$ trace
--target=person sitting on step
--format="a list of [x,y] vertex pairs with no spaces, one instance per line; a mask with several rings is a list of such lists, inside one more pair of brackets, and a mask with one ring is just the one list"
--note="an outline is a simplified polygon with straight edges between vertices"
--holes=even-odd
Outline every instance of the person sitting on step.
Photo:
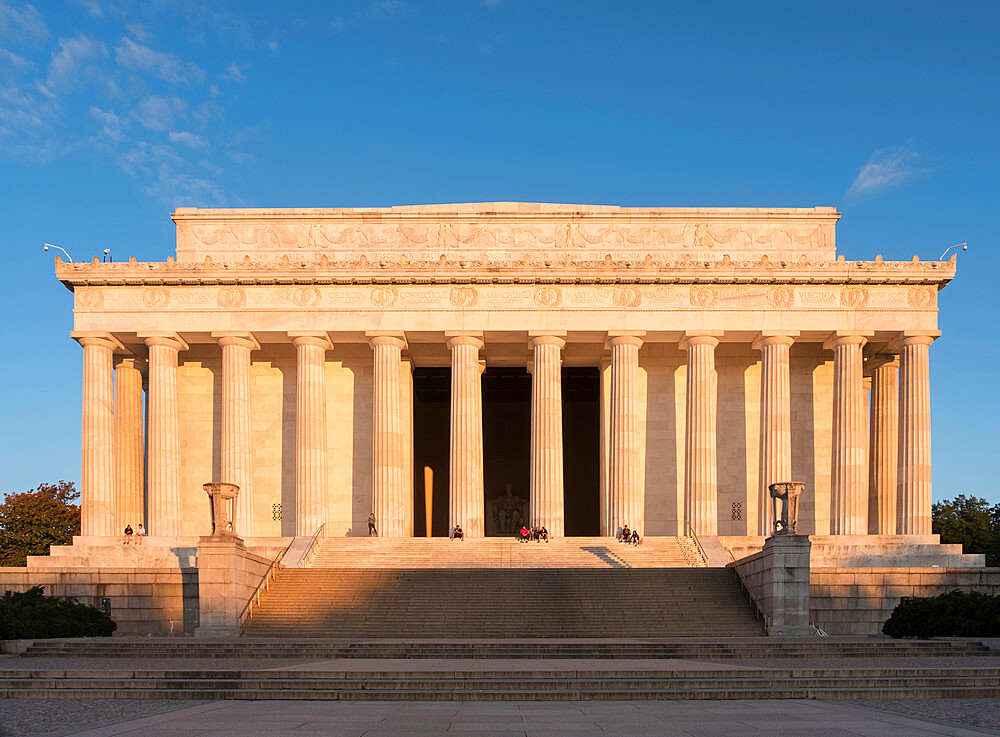
[[529,529],[523,523],[519,531],[519,542],[524,543],[529,540]]
[[539,530],[539,539],[546,541],[544,542],[549,542],[549,534],[545,526],[541,526]]
[[638,545],[640,541],[639,534],[637,530],[633,530],[630,537],[629,542],[633,545]]
[[631,531],[627,523],[623,527],[620,534],[619,538],[618,538],[620,542],[628,542],[631,537]]
[[128,544],[131,542],[133,534],[133,530],[130,524],[127,524],[124,530],[124,535],[123,544]]
[[460,524],[456,524],[451,536],[451,539],[464,540],[464,533],[462,529]]

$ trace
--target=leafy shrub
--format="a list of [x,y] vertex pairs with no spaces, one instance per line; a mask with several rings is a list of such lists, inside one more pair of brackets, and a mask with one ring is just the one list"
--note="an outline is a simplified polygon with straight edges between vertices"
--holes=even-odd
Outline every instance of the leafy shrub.
[[14,593],[8,590],[0,602],[0,639],[29,639],[62,637],[110,636],[118,625],[96,608],[65,598],[44,596],[42,587],[36,586],[23,593]]
[[882,628],[883,633],[892,637],[912,637],[925,638],[939,636],[977,637],[1000,637],[1000,597],[976,592],[965,592],[956,590],[934,597],[904,599],[900,602]]

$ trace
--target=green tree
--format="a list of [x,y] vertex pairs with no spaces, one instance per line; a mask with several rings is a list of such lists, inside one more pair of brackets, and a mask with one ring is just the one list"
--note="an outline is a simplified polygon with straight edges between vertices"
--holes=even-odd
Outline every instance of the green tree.
[[22,493],[8,494],[0,507],[0,566],[24,566],[28,555],[47,555],[51,545],[70,544],[74,535],[80,534],[80,507],[74,503],[80,496],[72,482],[60,481],[54,484],[41,484],[35,489]]
[[932,505],[932,531],[941,536],[941,542],[948,544],[962,544],[964,553],[985,553],[987,565],[996,565],[1000,559],[1000,503],[991,508],[986,500],[982,498],[960,494],[954,500],[945,500]]

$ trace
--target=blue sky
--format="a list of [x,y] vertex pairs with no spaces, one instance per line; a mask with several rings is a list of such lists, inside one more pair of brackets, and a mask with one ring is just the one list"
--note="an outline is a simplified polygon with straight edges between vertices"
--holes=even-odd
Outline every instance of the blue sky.
[[51,255],[40,252],[43,240],[62,245],[79,261],[111,248],[116,259],[164,260],[174,249],[170,211],[179,206],[343,206],[508,200],[672,206],[836,206],[843,212],[837,246],[848,258],[933,259],[954,242],[969,241],[957,278],[940,297],[942,338],[931,348],[935,499],[968,492],[1000,502],[995,469],[998,412],[995,278],[1000,264],[992,233],[997,210],[1000,4],[992,2],[804,3],[531,2],[516,0],[206,3],[184,0],[42,2],[0,1],[0,283],[4,356],[0,364],[0,491],[24,490],[42,481],[79,478],[80,349],[71,339],[71,295],[53,277]]

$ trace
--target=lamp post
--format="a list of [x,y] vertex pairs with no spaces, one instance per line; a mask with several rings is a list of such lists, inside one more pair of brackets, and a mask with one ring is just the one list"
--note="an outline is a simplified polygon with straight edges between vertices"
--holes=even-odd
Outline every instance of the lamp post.
[[43,246],[43,251],[47,251],[51,248],[57,249],[63,253],[67,257],[68,261],[72,263],[74,261],[65,249],[59,246],[45,243]]
[[967,251],[967,243],[962,243],[956,244],[948,247],[942,254],[939,260],[943,261],[950,250],[961,247],[962,251]]

